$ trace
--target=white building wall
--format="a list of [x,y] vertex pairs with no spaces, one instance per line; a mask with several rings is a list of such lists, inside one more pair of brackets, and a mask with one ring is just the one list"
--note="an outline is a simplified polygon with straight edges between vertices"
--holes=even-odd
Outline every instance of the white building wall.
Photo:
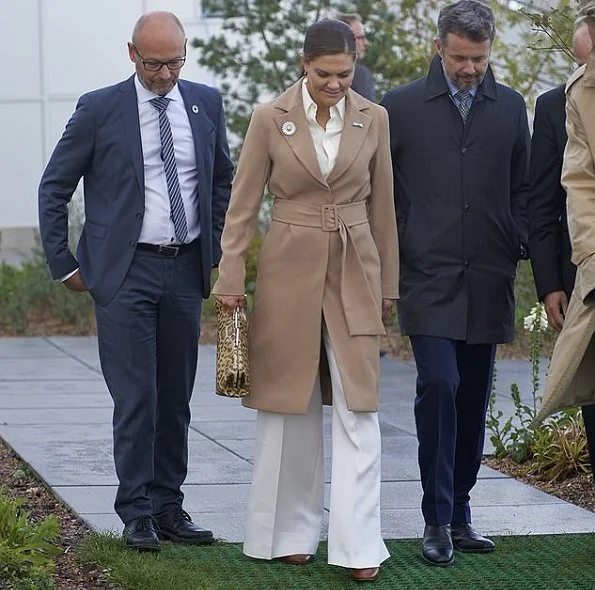
[[[27,0],[0,0],[0,54],[3,58],[0,88],[0,127],[4,141],[0,141],[0,260],[7,248],[16,248],[19,241],[31,242],[32,228],[37,227],[37,188],[41,173],[75,106],[77,98],[86,91],[115,83],[130,76],[134,70],[128,56],[127,45],[135,22],[142,13],[156,9],[171,10],[179,16],[186,28],[188,39],[205,36],[217,30],[217,22],[207,22],[201,18],[201,0]],[[216,83],[211,74],[200,69],[196,61],[196,51],[189,44],[187,61],[181,77],[210,84]]]

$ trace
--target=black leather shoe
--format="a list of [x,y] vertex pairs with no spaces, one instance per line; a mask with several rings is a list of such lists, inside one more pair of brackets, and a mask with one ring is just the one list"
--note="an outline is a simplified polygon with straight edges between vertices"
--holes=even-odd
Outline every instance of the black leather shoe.
[[214,538],[212,532],[197,526],[192,521],[188,513],[181,509],[176,509],[156,516],[158,526],[157,533],[160,539],[169,540],[173,542],[192,544],[209,544],[214,542]]
[[451,525],[451,535],[454,546],[457,550],[467,553],[485,553],[495,551],[495,545],[493,541],[482,536],[473,529],[472,525],[468,523],[463,525]]
[[130,521],[125,524],[123,535],[125,541],[126,547],[140,551],[151,552],[156,552],[160,551],[160,545],[153,520],[150,516],[136,518]]
[[453,544],[451,538],[451,529],[450,525],[425,525],[422,549],[422,556],[424,560],[432,565],[444,567],[451,564],[454,558],[453,551]]

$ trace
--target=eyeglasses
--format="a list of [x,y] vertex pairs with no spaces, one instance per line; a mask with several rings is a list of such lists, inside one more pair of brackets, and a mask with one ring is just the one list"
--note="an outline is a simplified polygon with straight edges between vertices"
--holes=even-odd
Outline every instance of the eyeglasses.
[[355,40],[366,40],[367,38],[368,37],[364,34],[360,35],[356,35],[355,37]]
[[150,71],[156,72],[161,70],[163,66],[167,67],[169,71],[176,71],[182,68],[186,60],[186,56],[165,62],[153,60],[145,60],[139,52],[137,48],[133,45],[134,49],[141,61],[145,70]]

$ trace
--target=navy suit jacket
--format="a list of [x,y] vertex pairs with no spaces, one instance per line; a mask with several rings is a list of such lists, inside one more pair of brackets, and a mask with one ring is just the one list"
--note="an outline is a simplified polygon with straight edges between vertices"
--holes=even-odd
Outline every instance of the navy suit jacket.
[[[133,77],[115,85],[96,90],[82,96],[49,161],[39,186],[39,217],[41,238],[52,276],[57,280],[78,268],[94,300],[101,305],[107,304],[119,289],[131,263],[142,227],[145,205],[144,168],[136,90]],[[229,155],[221,94],[216,89],[180,79],[178,85],[185,104],[194,137],[197,170],[203,296],[209,296],[211,270],[221,257],[220,240],[229,199],[233,168]],[[85,220],[75,259],[68,245],[68,204],[81,178],[84,183]]]
[[537,293],[540,301],[549,293],[563,290],[570,296],[575,280],[576,268],[571,261],[571,246],[567,221],[566,206],[566,193],[560,182],[565,147],[567,140],[565,125],[565,86],[562,85],[541,95],[537,100],[535,109],[534,128],[531,145],[531,190],[529,200],[529,249]]

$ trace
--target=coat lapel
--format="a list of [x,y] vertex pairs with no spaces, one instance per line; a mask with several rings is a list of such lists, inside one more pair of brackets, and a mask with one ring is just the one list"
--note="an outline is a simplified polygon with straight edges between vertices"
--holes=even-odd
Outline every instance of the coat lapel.
[[209,143],[206,138],[210,136],[214,132],[215,128],[213,124],[204,112],[201,102],[197,98],[196,93],[191,91],[183,80],[178,80],[178,86],[184,102],[190,125],[192,130],[195,152],[196,165],[199,178],[204,178],[204,156],[205,146]]
[[[282,112],[274,118],[279,133],[288,144],[297,158],[311,175],[321,184],[327,188],[327,182],[321,172],[310,131],[302,100],[302,78],[278,98],[274,105]],[[286,125],[284,133],[284,124],[293,123],[295,131],[293,134],[287,132],[287,126],[291,129],[292,125]]]
[[348,169],[357,156],[371,127],[372,117],[365,112],[368,108],[367,103],[361,100],[354,92],[349,91],[347,96],[344,123],[339,149],[336,162],[327,180],[330,184],[348,170]]
[[141,194],[144,196],[145,189],[144,184],[144,164],[140,128],[138,108],[138,100],[134,85],[134,75],[124,83],[121,88],[123,95],[120,105],[124,130],[127,138],[127,142],[130,149],[134,170]]

